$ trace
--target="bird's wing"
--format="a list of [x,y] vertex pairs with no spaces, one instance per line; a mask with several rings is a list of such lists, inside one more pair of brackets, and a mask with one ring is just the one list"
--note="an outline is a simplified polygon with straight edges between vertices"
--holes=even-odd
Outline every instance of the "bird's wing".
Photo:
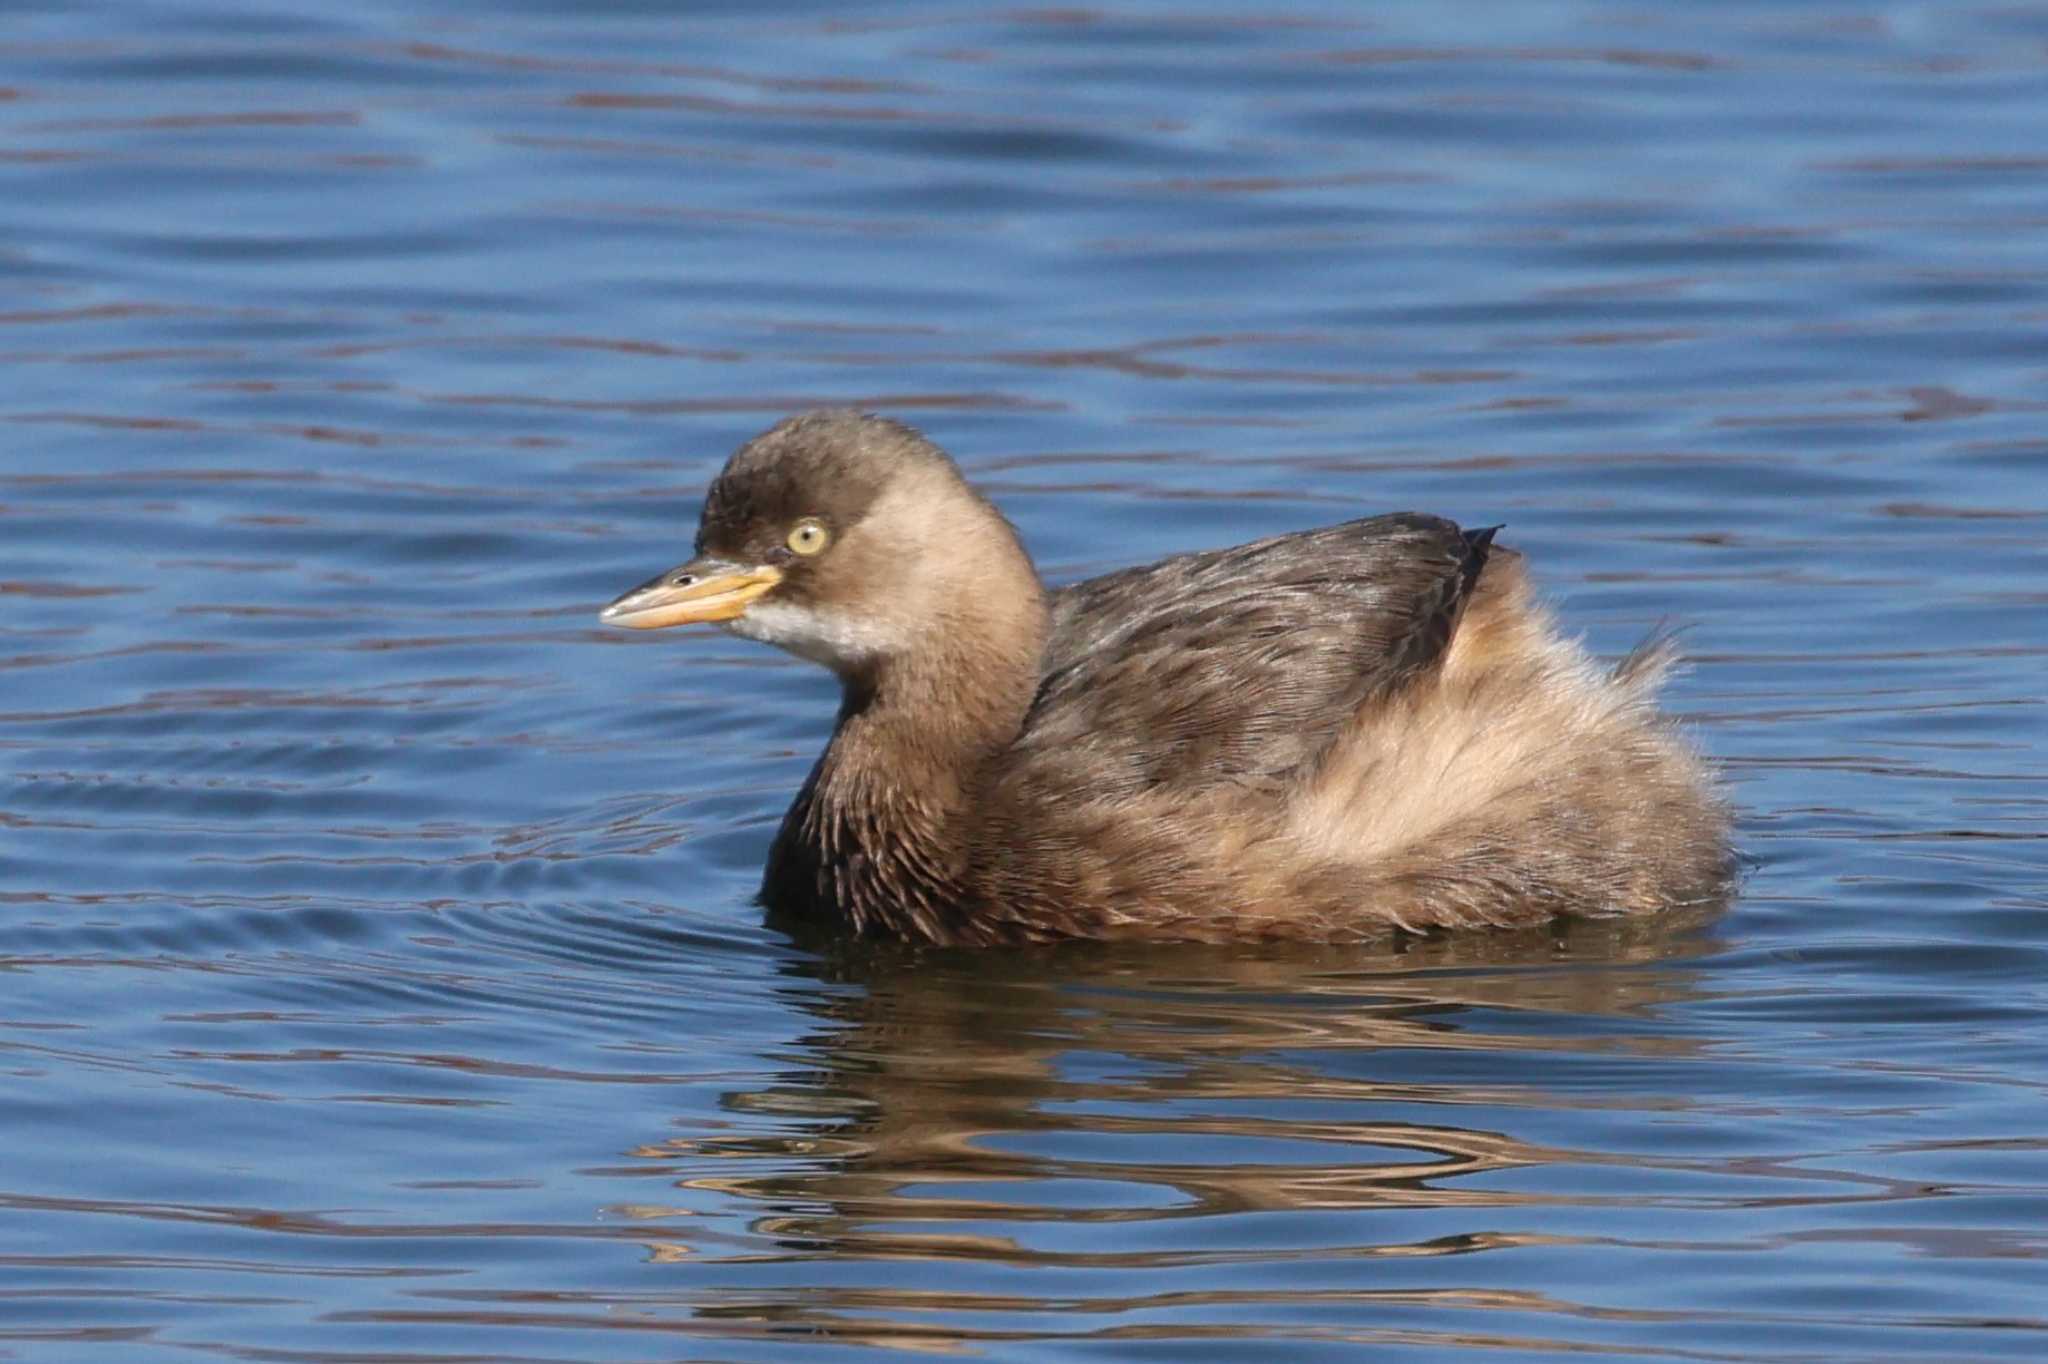
[[1192,793],[1221,784],[1256,784],[1285,779],[1314,761],[1362,704],[1412,682],[1440,662],[1489,551],[1492,530],[1468,532],[1440,518],[1400,513],[1212,552],[1188,555],[1074,584],[1057,593],[1045,674],[1010,761],[1049,777],[1053,768],[1068,771],[1096,797],[1170,789]]

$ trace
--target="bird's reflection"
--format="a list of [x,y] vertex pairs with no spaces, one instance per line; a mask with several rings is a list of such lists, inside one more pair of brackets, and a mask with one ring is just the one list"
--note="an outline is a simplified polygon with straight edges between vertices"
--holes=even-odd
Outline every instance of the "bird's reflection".
[[[801,1284],[731,1291],[694,1305],[724,1318],[868,1339],[894,1333],[846,1312],[1024,1309],[1011,1270],[1040,1266],[1124,1273],[1285,1257],[1251,1229],[1260,1215],[1378,1210],[1396,1215],[1295,1229],[1316,1258],[1465,1253],[1514,1240],[1481,1217],[1445,1217],[1445,1206],[1502,1207],[1531,1197],[1471,1176],[1574,1157],[1517,1132],[1519,1115],[1605,1107],[1612,1096],[1546,1088],[1544,1057],[1677,1058],[1692,1044],[1655,1023],[1659,1010],[1699,992],[1696,958],[1716,949],[1701,915],[1684,921],[1580,923],[1548,932],[1457,936],[1380,949],[1062,946],[1033,952],[965,953],[837,943],[791,964],[791,991],[817,1023],[774,1084],[728,1095],[745,1135],[687,1136],[641,1146],[693,1208],[748,1209],[746,1247],[700,1243],[695,1255],[815,1262],[818,1272]],[[844,1266],[905,1261],[945,1262],[937,1278],[906,1270],[884,1290]]]

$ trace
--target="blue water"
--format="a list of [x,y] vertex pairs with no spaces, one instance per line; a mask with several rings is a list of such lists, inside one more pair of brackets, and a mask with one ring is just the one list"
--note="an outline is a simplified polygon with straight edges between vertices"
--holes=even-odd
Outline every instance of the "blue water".
[[[13,6],[0,56],[0,1359],[421,1361],[1001,1359],[2038,1360],[2048,1343],[2048,9],[2030,5],[1140,3],[1008,12],[961,4],[347,6],[252,2]],[[997,497],[1053,579],[1388,509],[1505,523],[1569,626],[1612,655],[1661,622],[1682,624],[1694,664],[1669,697],[1732,785],[1751,871],[1728,912],[1697,920],[1431,941],[1393,950],[1127,948],[956,954],[789,942],[749,902],[774,824],[830,727],[834,685],[816,668],[722,636],[603,631],[596,605],[684,555],[704,482],[738,441],[796,407],[867,404],[920,424]]]

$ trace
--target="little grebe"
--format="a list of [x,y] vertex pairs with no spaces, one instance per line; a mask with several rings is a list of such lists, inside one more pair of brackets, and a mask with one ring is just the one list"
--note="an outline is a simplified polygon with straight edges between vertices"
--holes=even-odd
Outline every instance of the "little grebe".
[[1606,671],[1565,638],[1534,599],[1519,555],[1435,516],[1389,514],[1124,570],[1047,592],[1012,525],[915,429],[868,413],[823,410],[785,420],[740,448],[708,491],[692,560],[618,597],[601,619],[635,629],[710,621],[830,667],[844,688],[836,730],[781,825],[761,890],[770,907],[838,915],[856,931],[948,944],[1014,943],[1062,938],[1345,939],[1442,927],[1539,924],[1557,916],[1644,913],[1715,897],[1731,871],[1727,812],[1699,758],[1651,704],[1671,651],[1656,639]]

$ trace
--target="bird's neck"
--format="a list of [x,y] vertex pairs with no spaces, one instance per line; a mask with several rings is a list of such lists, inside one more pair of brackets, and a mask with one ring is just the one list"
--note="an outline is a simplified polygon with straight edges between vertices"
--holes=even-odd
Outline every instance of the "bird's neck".
[[915,940],[956,941],[963,937],[971,890],[965,880],[973,826],[991,764],[1015,744],[1038,685],[1049,624],[1047,604],[1033,575],[1026,590],[964,603],[918,645],[857,674],[843,676],[843,702],[834,736],[788,815],[771,857],[764,891],[773,902],[839,914],[858,932],[879,932]]

